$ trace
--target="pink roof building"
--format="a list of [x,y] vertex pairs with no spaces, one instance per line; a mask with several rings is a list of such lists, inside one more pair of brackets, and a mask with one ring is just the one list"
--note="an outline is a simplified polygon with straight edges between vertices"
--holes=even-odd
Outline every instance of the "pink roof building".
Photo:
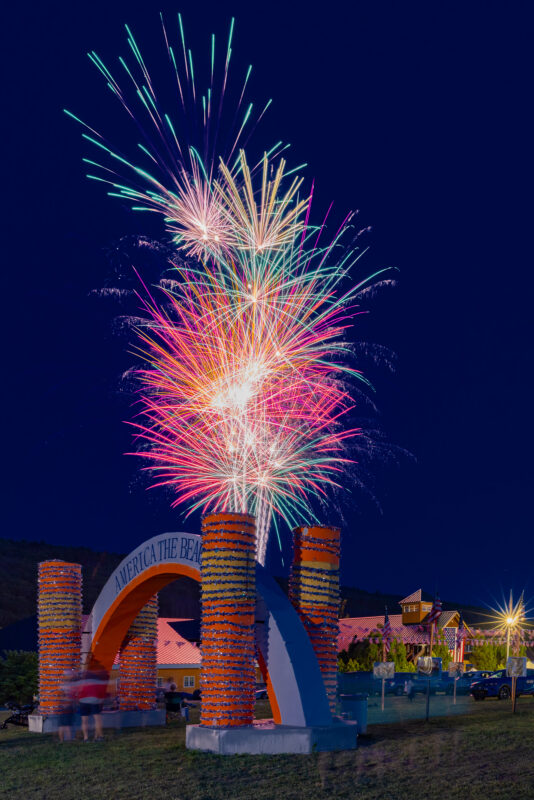
[[[432,598],[420,589],[399,601],[402,610],[402,614],[390,614],[389,619],[393,637],[408,646],[409,654],[414,655],[424,646],[429,644],[429,626],[426,621],[432,608]],[[373,638],[373,634],[379,636],[385,620],[384,615],[348,618],[339,619],[338,651],[347,650],[352,642]],[[456,632],[459,621],[459,611],[443,611],[438,619],[437,626],[443,638],[450,646],[451,653],[455,648]]]
[[158,627],[157,662],[159,668],[186,667],[199,668],[201,665],[201,656],[199,647],[185,639],[172,627],[170,623],[181,622],[187,621],[183,619],[167,618],[158,618]]
[[[384,615],[376,616],[339,619],[338,652],[346,650],[352,642],[372,638],[373,632],[377,633],[384,624]],[[389,618],[392,631],[392,636],[406,644],[426,644],[428,640],[428,629],[421,625],[403,625],[401,614],[394,615],[390,613]]]
[[[187,622],[187,619],[175,618],[159,618],[158,619],[157,634],[157,663],[158,669],[193,668],[201,668],[201,656],[199,647],[183,637],[172,627],[171,623]],[[114,662],[114,668],[118,667],[119,659],[118,653]]]

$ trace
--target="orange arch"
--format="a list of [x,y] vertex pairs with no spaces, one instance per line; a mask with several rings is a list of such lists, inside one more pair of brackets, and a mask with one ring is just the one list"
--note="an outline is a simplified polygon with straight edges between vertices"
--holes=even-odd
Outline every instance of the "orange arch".
[[[259,643],[258,661],[265,679],[275,722],[299,726],[306,725],[325,725],[331,723],[331,716],[323,680],[308,636],[290,602],[276,583],[260,565],[256,565],[257,592],[268,615],[259,622],[264,622],[268,640],[265,648]],[[139,612],[153,595],[180,576],[185,576],[200,582],[200,569],[176,562],[165,562],[148,568],[129,581],[105,609],[94,630],[88,654],[88,662],[94,666],[101,666],[110,671],[130,626]],[[93,609],[94,614],[101,600],[105,603],[106,584]]]
[[128,583],[105,612],[96,630],[93,635],[90,652],[90,661],[93,666],[101,666],[109,672],[112,668],[115,657],[134,619],[149,599],[166,585],[181,576],[185,576],[200,582],[200,571],[191,567],[177,563],[165,563],[150,567]]

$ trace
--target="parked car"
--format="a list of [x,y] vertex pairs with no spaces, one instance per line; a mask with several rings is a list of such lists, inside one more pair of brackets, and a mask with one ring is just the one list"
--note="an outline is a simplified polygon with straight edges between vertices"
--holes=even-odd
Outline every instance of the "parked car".
[[493,671],[489,670],[472,670],[464,673],[462,677],[470,679],[471,683],[484,679],[493,675]]
[[[374,678],[372,671],[355,671],[357,672],[338,673],[338,694],[353,694],[366,693],[371,696],[374,695],[380,695],[382,690],[382,680]],[[389,679],[385,681],[385,694],[403,694],[403,690],[398,692],[394,679]],[[403,679],[402,685],[405,683]]]
[[[453,680],[445,674],[440,675],[430,677],[430,694],[434,695],[438,693],[449,693],[449,686],[452,686],[451,681]],[[423,675],[415,674],[413,693],[419,693],[426,694],[428,687],[428,683],[429,679]]]
[[[483,700],[487,697],[496,697],[501,700],[510,698],[512,693],[512,679],[506,675],[506,670],[503,669],[496,672],[484,679],[473,684],[470,691],[475,700]],[[530,695],[534,696],[534,669],[528,669],[526,677],[517,678],[516,689],[516,696],[525,695]]]
[[[474,670],[465,673],[456,680],[456,695],[469,695],[473,684],[493,675],[492,671]],[[446,693],[450,695],[454,694],[454,679],[450,677],[446,689]]]

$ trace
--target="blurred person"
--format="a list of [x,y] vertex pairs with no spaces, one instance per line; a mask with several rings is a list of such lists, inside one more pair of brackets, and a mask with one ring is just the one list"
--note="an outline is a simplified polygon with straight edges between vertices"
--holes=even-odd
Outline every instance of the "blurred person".
[[107,691],[104,704],[104,709],[111,711],[119,711],[119,697],[118,682],[117,678],[113,679],[109,678],[107,682]]
[[68,741],[74,738],[72,729],[74,722],[76,708],[77,692],[77,680],[78,676],[75,670],[64,670],[63,681],[61,685],[62,698],[61,700],[62,710],[58,717],[58,735],[61,742]]
[[414,687],[414,683],[410,677],[405,683],[405,693],[410,701],[411,703],[414,699],[415,695]]
[[94,723],[94,741],[103,741],[103,737],[102,716],[101,716],[103,704],[107,696],[108,676],[105,670],[94,669],[96,670],[85,670],[82,674],[79,684],[78,694],[81,723],[84,743],[89,741],[89,719],[92,715]]

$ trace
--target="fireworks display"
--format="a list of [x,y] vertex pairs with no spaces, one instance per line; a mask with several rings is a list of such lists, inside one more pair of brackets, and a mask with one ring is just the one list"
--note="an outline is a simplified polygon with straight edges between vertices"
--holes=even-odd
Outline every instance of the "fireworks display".
[[222,69],[217,68],[215,40],[212,36],[206,92],[196,90],[193,55],[186,45],[182,20],[178,17],[178,46],[173,46],[169,27],[162,30],[178,98],[174,118],[160,104],[141,52],[128,28],[128,43],[135,59],[131,68],[121,57],[119,66],[128,79],[124,90],[98,55],[89,55],[143,136],[139,146],[150,166],[140,168],[86,124],[84,136],[118,169],[86,159],[98,172],[89,176],[112,186],[109,193],[131,202],[133,208],[160,213],[178,251],[172,275],[155,289],[144,286],[140,293],[146,322],[137,326],[141,359],[139,407],[134,423],[138,442],[157,477],[154,485],[172,485],[176,504],[184,504],[190,511],[251,513],[257,518],[258,558],[263,563],[271,524],[284,520],[291,527],[315,518],[312,497],[324,498],[350,460],[345,449],[346,440],[359,434],[358,428],[343,427],[343,416],[354,406],[349,386],[364,377],[350,362],[350,347],[344,336],[358,312],[358,295],[378,280],[379,272],[346,289],[348,274],[362,252],[343,243],[350,238],[350,215],[327,243],[325,228],[311,223],[312,194],[280,155],[284,148],[279,142],[251,166],[245,148],[253,124],[261,118],[244,99],[251,68],[242,83],[229,135],[223,140],[223,99],[228,86],[233,32],[232,22]]

